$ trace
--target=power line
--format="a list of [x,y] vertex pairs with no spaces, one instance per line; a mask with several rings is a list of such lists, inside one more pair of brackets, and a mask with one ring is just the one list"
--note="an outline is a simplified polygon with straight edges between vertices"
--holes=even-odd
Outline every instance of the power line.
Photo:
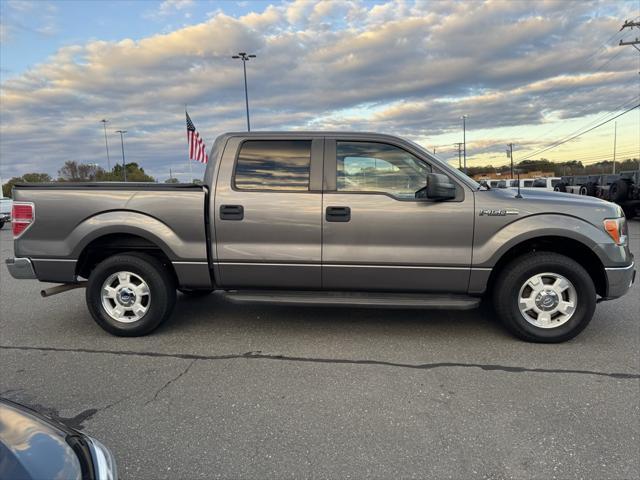
[[551,145],[541,150],[525,156],[522,160],[525,160],[537,155],[568,142],[585,134],[631,111],[639,107],[640,107],[640,104],[636,104],[636,105],[626,110],[621,113],[602,122],[590,128],[570,137]]
[[[603,115],[591,121],[570,133],[569,135],[576,133],[583,129],[588,127],[601,121],[610,115],[622,109],[631,103],[636,101],[640,96],[640,95],[635,95],[621,104],[620,104],[614,108]],[[558,126],[554,126],[554,127],[546,131],[542,134],[528,141],[531,143],[539,139],[556,130]]]

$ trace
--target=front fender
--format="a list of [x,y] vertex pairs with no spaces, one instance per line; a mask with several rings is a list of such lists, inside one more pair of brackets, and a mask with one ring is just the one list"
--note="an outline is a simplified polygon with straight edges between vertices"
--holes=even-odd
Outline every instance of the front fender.
[[[477,268],[492,268],[505,253],[515,246],[525,241],[540,237],[552,236],[569,238],[580,242],[594,251],[605,266],[615,261],[607,255],[601,245],[616,246],[611,239],[603,230],[597,228],[589,222],[573,216],[558,214],[539,214],[517,219],[501,227],[496,225],[492,228],[490,224],[479,225],[476,219],[476,231],[474,235],[474,243],[473,266]],[[504,221],[505,217],[487,217],[484,222],[491,221],[495,222]]]

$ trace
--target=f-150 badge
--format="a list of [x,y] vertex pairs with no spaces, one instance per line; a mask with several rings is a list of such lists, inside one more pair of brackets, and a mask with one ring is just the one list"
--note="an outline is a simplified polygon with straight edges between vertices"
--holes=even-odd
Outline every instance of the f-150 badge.
[[519,214],[518,210],[512,209],[484,209],[480,210],[479,216],[498,216],[517,215]]

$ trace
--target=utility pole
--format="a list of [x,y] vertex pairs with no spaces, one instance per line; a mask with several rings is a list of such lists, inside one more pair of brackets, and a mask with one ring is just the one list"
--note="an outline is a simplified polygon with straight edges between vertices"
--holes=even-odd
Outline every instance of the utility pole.
[[247,77],[246,70],[246,62],[251,58],[256,58],[256,55],[252,54],[248,54],[245,52],[239,52],[238,55],[233,55],[231,59],[241,59],[243,64],[245,97],[247,126],[247,131],[250,132],[249,106],[248,99]]
[[461,158],[462,152],[462,147],[463,143],[462,142],[458,142],[453,145],[457,146],[458,151],[459,169],[460,171],[462,168]]
[[105,119],[102,119],[101,122],[103,125],[104,129],[104,133],[106,150],[107,157],[108,171],[111,171],[110,162],[110,158],[108,144],[107,136],[106,125],[109,121]]
[[613,168],[612,173],[615,174],[616,172],[616,163],[615,165],[616,159],[616,151],[617,131],[617,122],[618,121],[614,122],[614,138],[613,157]]
[[507,149],[507,154],[511,161],[510,172],[511,179],[515,178],[514,177],[514,170],[513,151],[513,143],[510,143],[506,146],[510,149],[508,151]]
[[[640,40],[637,36],[636,39],[629,42],[624,42],[620,39],[619,46],[623,46],[630,45],[640,52],[640,48],[637,46],[640,44]],[[633,21],[627,20],[622,26],[620,30],[621,31],[627,28],[633,29],[635,27],[640,28],[640,22]]]
[[124,182],[127,182],[126,169],[125,157],[124,148],[124,140],[123,142],[124,134],[128,133],[127,132],[126,130],[117,130],[116,133],[119,133],[121,138],[122,155],[123,173]]
[[466,151],[466,120],[468,116],[463,114],[462,118],[463,122],[463,144],[464,148],[463,152],[464,166],[464,172],[466,175],[467,171],[467,165],[466,160],[467,156]]

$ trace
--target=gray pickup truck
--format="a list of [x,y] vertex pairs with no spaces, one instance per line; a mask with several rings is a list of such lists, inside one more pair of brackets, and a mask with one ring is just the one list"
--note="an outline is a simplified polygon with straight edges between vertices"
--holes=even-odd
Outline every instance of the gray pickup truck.
[[572,338],[587,326],[599,301],[619,297],[627,292],[635,278],[634,259],[628,247],[627,226],[621,207],[603,200],[553,192],[491,189],[472,180],[414,143],[393,136],[362,133],[251,133],[224,133],[214,142],[203,185],[111,183],[17,185],[14,190],[13,225],[15,257],[6,262],[12,276],[65,284],[42,292],[44,296],[85,285],[87,306],[96,322],[113,335],[134,336],[150,333],[172,314],[178,291],[195,296],[219,290],[232,301],[305,305],[344,305],[455,310],[474,308],[486,297],[508,330],[527,341],[558,342]]

